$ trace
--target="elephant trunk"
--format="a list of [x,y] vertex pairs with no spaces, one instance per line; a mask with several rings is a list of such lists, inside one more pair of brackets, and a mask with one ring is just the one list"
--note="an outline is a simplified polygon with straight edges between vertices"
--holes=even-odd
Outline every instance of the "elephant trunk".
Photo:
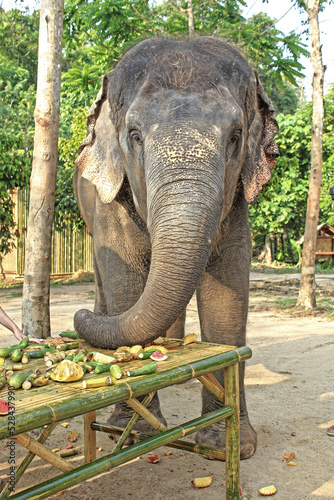
[[150,342],[159,336],[163,336],[187,305],[197,287],[201,275],[207,264],[218,227],[222,208],[222,194],[223,178],[220,184],[210,179],[213,169],[205,168],[205,162],[192,167],[174,162],[171,166],[153,165],[147,177],[148,200],[147,205],[149,215],[147,223],[152,243],[152,254],[150,270],[145,288],[142,295],[133,307],[121,315],[111,317],[101,314],[96,314],[86,310],[78,311],[75,316],[74,325],[80,337],[96,346],[114,348],[124,345],[144,344]]

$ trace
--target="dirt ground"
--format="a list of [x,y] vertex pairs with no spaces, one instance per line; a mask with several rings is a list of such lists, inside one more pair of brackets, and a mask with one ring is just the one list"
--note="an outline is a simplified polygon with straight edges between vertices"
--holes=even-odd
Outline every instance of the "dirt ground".
[[[257,489],[273,484],[278,489],[275,498],[282,500],[334,499],[334,438],[327,435],[326,429],[334,423],[334,321],[323,314],[311,315],[290,315],[275,306],[277,298],[295,297],[297,288],[294,275],[291,282],[288,276],[270,276],[257,274],[252,276],[250,310],[248,325],[248,345],[253,349],[253,356],[246,364],[246,392],[250,418],[258,434],[258,450],[252,458],[241,462],[241,483],[243,494],[249,499],[261,498]],[[225,466],[223,462],[208,460],[193,454],[168,448],[161,448],[152,454],[159,454],[160,460],[157,464],[148,463],[146,454],[136,461],[115,471],[107,473],[56,495],[65,500],[88,500],[92,498],[99,500],[115,497],[119,500],[150,498],[157,500],[168,498],[179,500],[207,499],[218,500],[225,498]],[[94,284],[89,283],[52,288],[52,333],[73,329],[72,319],[75,311],[83,307],[92,309],[94,300]],[[190,382],[160,391],[162,409],[170,427],[200,415],[200,382]],[[78,430],[80,434],[76,446],[83,451],[83,435],[82,416],[70,419],[68,429],[58,426],[47,442],[50,448],[66,448],[66,436],[69,430]],[[58,474],[54,468],[35,458],[16,491]],[[21,297],[16,290],[0,290],[0,305],[21,326]],[[200,333],[194,298],[188,306],[187,333]],[[112,451],[113,443],[105,434],[99,433],[97,455],[101,456]],[[191,482],[194,477],[213,476],[212,484],[208,489],[195,490]],[[324,295],[334,297],[334,276],[318,281]],[[2,443],[0,454],[0,475],[5,478],[8,473],[8,451]],[[13,338],[0,326],[0,346],[13,344]],[[295,452],[295,466],[290,466],[282,461],[284,453]],[[98,412],[98,421],[105,422],[113,408]],[[83,455],[79,454],[71,460],[76,465],[83,464]],[[25,455],[17,444],[17,458]]]

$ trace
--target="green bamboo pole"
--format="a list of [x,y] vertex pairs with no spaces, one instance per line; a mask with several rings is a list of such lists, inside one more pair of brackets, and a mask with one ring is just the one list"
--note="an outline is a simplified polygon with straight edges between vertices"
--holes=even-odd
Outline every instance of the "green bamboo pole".
[[[135,425],[138,421],[140,417],[139,413],[135,413],[132,417],[129,422],[117,443],[113,451],[113,453],[115,453],[119,451],[123,446],[123,445],[131,433]],[[142,404],[145,407],[149,405],[149,404],[152,400],[154,396],[155,392],[149,394],[143,399]]]
[[[151,392],[180,383],[232,364],[250,358],[252,353],[249,347],[245,347],[215,355],[211,357],[195,361],[188,365],[184,365],[148,375],[134,378],[110,387],[81,391],[71,397],[60,402],[52,403],[31,410],[17,411],[16,426],[16,435],[50,423],[79,415],[111,405],[135,397],[143,396]],[[8,429],[7,420],[3,418],[0,422],[0,439],[8,438]],[[77,387],[81,387],[79,381]]]
[[18,493],[11,497],[11,500],[35,500],[47,498],[56,493],[88,479],[96,475],[123,464],[141,455],[182,437],[189,435],[203,428],[213,424],[224,418],[231,416],[234,411],[231,407],[224,407],[210,413],[188,422],[182,425],[169,430],[165,433],[156,435],[151,438],[128,447],[120,451],[116,454],[111,454],[92,463],[81,466],[70,472],[57,476],[57,477]]
[[[36,454],[29,452],[22,461],[15,473],[15,479],[16,485],[26,470],[29,466]],[[44,444],[44,443],[50,435],[58,423],[54,422],[44,429],[43,430],[37,440],[40,444]],[[11,484],[8,482],[3,489],[0,494],[0,500],[6,500],[10,494],[9,488]]]
[[235,409],[234,414],[227,418],[225,423],[226,437],[226,500],[238,500],[240,497],[240,436],[239,411],[239,366],[238,363],[224,368],[225,403],[225,404],[234,408]]

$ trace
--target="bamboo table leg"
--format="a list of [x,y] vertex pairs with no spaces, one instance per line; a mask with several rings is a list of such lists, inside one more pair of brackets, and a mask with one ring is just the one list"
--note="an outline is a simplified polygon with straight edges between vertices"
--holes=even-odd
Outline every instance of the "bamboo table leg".
[[[138,421],[140,417],[139,413],[135,412],[125,429],[117,443],[114,448],[113,453],[115,453],[119,451],[131,433],[135,425]],[[145,396],[144,400],[142,402],[143,406],[147,407],[152,400],[156,392],[152,392]]]
[[198,376],[197,379],[213,394],[221,401],[224,402],[224,389],[214,376],[210,373],[201,376]]
[[234,413],[226,419],[226,500],[235,500],[240,498],[240,436],[239,413],[239,364],[236,363],[225,368],[224,369],[225,403],[226,405],[234,408]]
[[92,411],[84,414],[84,455],[86,464],[92,462],[96,460],[96,431],[91,429],[91,424],[96,421],[96,411]]
[[24,447],[47,462],[54,466],[63,472],[68,472],[73,470],[73,466],[51,451],[45,446],[28,435],[24,433],[14,436],[11,439],[17,442]]
[[[16,485],[22,476],[32,461],[35,456],[34,452],[29,451],[29,452],[22,461],[16,471],[15,475],[15,479]],[[43,444],[57,425],[59,422],[54,422],[43,430],[37,440],[38,443]],[[3,489],[0,494],[0,500],[4,500],[7,499],[10,493],[9,489],[10,483],[8,482]]]

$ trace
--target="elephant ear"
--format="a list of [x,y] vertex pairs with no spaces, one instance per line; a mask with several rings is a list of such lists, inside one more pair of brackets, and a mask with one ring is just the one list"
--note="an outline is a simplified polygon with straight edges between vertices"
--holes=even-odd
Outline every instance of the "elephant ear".
[[95,101],[90,110],[87,120],[88,135],[81,145],[78,151],[79,155],[75,162],[83,177],[91,182],[95,185],[100,198],[103,203],[110,203],[116,196],[123,182],[125,172],[116,130],[111,117],[112,115],[108,101],[109,76],[105,75],[103,79],[103,83]]
[[256,71],[254,71],[251,86],[256,89],[252,94],[256,96],[252,103],[248,103],[248,108],[250,107],[248,114],[249,118],[249,131],[246,156],[241,174],[241,178],[243,185],[245,198],[248,203],[253,203],[256,199],[264,184],[270,180],[271,176],[271,171],[275,165],[275,161],[279,154],[274,138],[278,131],[278,127],[273,106],[270,100],[266,94],[261,83],[258,78]]

